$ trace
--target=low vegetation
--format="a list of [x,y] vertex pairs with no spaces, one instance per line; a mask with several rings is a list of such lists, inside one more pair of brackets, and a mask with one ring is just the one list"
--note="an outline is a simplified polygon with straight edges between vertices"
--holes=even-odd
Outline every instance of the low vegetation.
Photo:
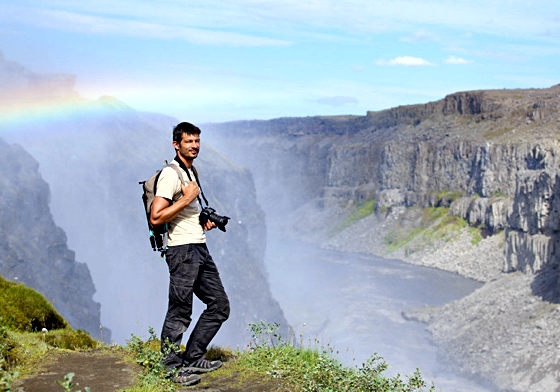
[[27,375],[30,368],[41,360],[49,350],[66,350],[89,349],[96,347],[100,344],[90,337],[88,333],[84,331],[72,329],[64,319],[40,293],[20,283],[8,282],[0,276],[0,390],[9,392],[11,381],[15,378]]
[[468,228],[470,234],[474,245],[481,241],[482,237],[480,229],[468,226],[467,221],[459,217],[449,214],[449,209],[445,207],[432,207],[428,208],[420,208],[410,209],[410,215],[415,214],[415,219],[411,219],[408,215],[406,221],[396,225],[393,228],[385,237],[385,244],[387,248],[387,255],[399,249],[404,249],[406,254],[410,254],[419,249],[423,249],[441,240],[450,241],[464,228]]
[[[297,392],[326,391],[375,391],[379,392],[400,391],[435,391],[434,386],[428,387],[418,370],[404,380],[400,376],[388,377],[383,374],[388,368],[388,364],[379,356],[375,354],[359,368],[344,367],[335,357],[332,350],[328,348],[306,348],[286,341],[278,334],[279,324],[267,324],[261,322],[250,325],[252,339],[245,350],[239,351],[212,347],[207,354],[208,359],[220,359],[226,363],[220,371],[204,376],[209,383],[216,382],[221,378],[229,380],[235,378],[239,386],[268,380],[268,387],[275,385],[277,389]],[[169,390],[173,390],[173,385],[164,379],[165,374],[161,366],[162,355],[159,349],[160,343],[151,330],[151,338],[144,342],[134,335],[127,346],[144,370],[141,379],[141,387],[135,388],[134,392],[155,391],[163,385]]]
[[[276,332],[279,325],[269,325],[260,323],[250,325],[252,331],[253,343],[248,350],[239,354],[238,360],[239,366],[268,376],[288,380],[291,391],[420,391],[427,390],[427,384],[422,378],[418,369],[404,381],[400,375],[390,377],[383,375],[389,366],[381,357],[375,354],[359,367],[345,367],[335,357],[332,349],[321,345],[317,348],[307,348],[287,342],[280,337]],[[436,390],[433,386],[429,390]]]
[[[207,354],[208,359],[219,359],[225,363],[221,370],[204,376],[204,382],[213,385],[236,385],[237,391],[254,384],[265,385],[267,390],[303,392],[320,391],[376,391],[380,392],[399,391],[434,391],[434,386],[428,387],[418,370],[404,379],[399,375],[392,377],[384,375],[389,366],[377,353],[359,367],[345,367],[336,359],[332,349],[317,344],[312,348],[303,346],[304,336],[300,336],[299,343],[294,342],[294,335],[289,342],[278,334],[280,325],[260,322],[250,325],[252,339],[242,351],[211,347]],[[50,304],[36,292],[20,284],[10,283],[0,278],[0,282],[6,290],[1,290],[0,307],[6,310],[8,302],[19,315],[15,324],[13,318],[0,318],[0,390],[9,391],[14,380],[20,377],[32,376],[37,363],[44,360],[46,355],[71,350],[94,350],[110,353],[119,352],[126,361],[140,365],[141,370],[135,385],[123,392],[150,392],[173,391],[178,388],[167,378],[162,362],[161,344],[153,329],[149,329],[150,337],[144,341],[133,334],[124,346],[107,346],[90,338],[87,332],[71,329],[59,315],[51,319],[59,320],[58,329],[47,330],[45,326],[50,317],[37,317],[37,315],[55,315],[56,313]],[[23,297],[28,297],[41,309],[28,313],[28,319],[20,314],[26,314],[27,310],[16,310],[12,305]],[[58,382],[61,391],[76,391],[77,385],[73,384],[74,373],[69,373]],[[89,392],[90,388],[86,387],[82,391]],[[174,347],[168,346],[168,351]]]
[[354,208],[353,212],[348,215],[344,220],[334,227],[333,233],[338,233],[342,231],[351,226],[360,220],[365,218],[375,212],[376,204],[376,199],[372,199],[360,203]]
[[68,326],[66,322],[41,294],[25,286],[25,285],[7,281],[0,276],[0,318],[2,318],[2,325],[9,329],[27,332],[35,332],[45,328],[49,330],[54,329],[62,329]]

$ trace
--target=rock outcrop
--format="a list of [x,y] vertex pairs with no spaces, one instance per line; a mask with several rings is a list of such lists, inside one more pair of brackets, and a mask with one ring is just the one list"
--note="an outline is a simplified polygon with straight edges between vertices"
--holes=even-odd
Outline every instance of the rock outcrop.
[[[490,380],[502,389],[523,390],[532,383],[534,390],[552,390],[560,387],[560,375],[541,377],[547,371],[560,368],[560,361],[547,353],[539,342],[559,331],[555,317],[560,299],[558,281],[559,185],[557,179],[560,172],[560,85],[546,89],[477,91],[452,94],[439,101],[369,113],[365,116],[325,117],[263,121],[244,121],[206,126],[215,136],[215,144],[253,171],[262,205],[267,213],[274,211],[281,217],[292,214],[294,224],[285,231],[341,250],[370,252],[395,257],[460,273],[488,283],[484,288],[485,301],[475,301],[479,292],[466,299],[454,302],[443,309],[432,309],[428,320],[435,339],[452,362],[467,372]],[[428,222],[421,209],[448,207],[448,215],[469,225],[442,239],[411,243],[392,249],[387,244],[391,234],[419,229]],[[368,201],[375,203],[375,215],[349,224],[349,216]],[[539,313],[531,316],[531,311],[516,313],[514,309],[525,309],[528,300]],[[508,333],[507,326],[525,323],[536,328],[521,328]],[[486,341],[487,348],[474,347],[477,339]],[[501,360],[509,366],[491,366]],[[528,368],[530,359],[539,365]],[[305,225],[298,224],[304,216]]]
[[[95,339],[100,339],[100,304],[93,300],[95,289],[88,267],[83,263],[76,261],[74,252],[68,248],[65,232],[54,223],[49,208],[50,190],[48,185],[38,173],[38,162],[19,145],[9,145],[0,139],[0,274],[7,279],[23,283],[41,292],[70,324],[73,328],[87,330]],[[110,342],[110,330],[105,330],[102,337]]]

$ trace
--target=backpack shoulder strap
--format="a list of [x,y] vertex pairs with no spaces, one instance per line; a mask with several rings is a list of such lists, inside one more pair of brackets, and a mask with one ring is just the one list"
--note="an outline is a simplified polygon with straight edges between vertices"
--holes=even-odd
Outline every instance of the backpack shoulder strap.
[[182,173],[180,169],[177,165],[170,163],[168,166],[174,169],[178,175],[179,179],[180,180],[183,185],[184,183],[184,181]]
[[[184,179],[181,171],[179,167],[176,165],[172,163],[171,163],[167,165],[167,166],[175,170],[182,185],[183,184],[184,186]],[[182,194],[180,190],[179,192],[174,195],[173,198],[173,203],[182,197]]]

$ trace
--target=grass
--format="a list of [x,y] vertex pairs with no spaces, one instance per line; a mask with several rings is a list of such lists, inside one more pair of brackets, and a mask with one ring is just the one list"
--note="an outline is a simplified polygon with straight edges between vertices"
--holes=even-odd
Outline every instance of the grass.
[[[252,340],[245,350],[239,351],[212,347],[207,354],[208,359],[219,359],[226,362],[221,370],[204,376],[212,385],[220,379],[224,379],[235,387],[247,386],[257,382],[272,382],[281,390],[297,392],[328,391],[382,392],[407,391],[434,391],[435,387],[428,387],[418,369],[404,380],[400,375],[390,377],[383,375],[389,366],[381,357],[375,354],[359,367],[345,367],[334,357],[332,348],[307,348],[285,341],[277,332],[280,324],[265,324],[261,322],[250,325],[252,333]],[[159,343],[151,330],[151,338],[144,342],[134,336],[126,345],[138,362],[144,369],[140,385],[126,392],[153,392],[164,385],[165,390],[173,390],[174,386],[165,380],[160,364],[162,358],[159,348]]]
[[53,350],[66,350],[89,349],[97,347],[101,344],[91,338],[87,332],[72,329],[64,319],[40,293],[20,283],[10,282],[0,277],[0,390],[7,391],[13,379],[27,375],[30,369],[43,358],[46,353]]
[[4,326],[10,329],[29,332],[39,331],[45,328],[49,330],[66,328],[68,324],[63,318],[41,294],[34,290],[20,283],[8,282],[0,276],[0,317]]
[[[266,324],[262,323],[251,324],[252,339],[244,350],[233,350],[225,348],[211,347],[207,354],[208,359],[219,359],[226,363],[221,370],[204,376],[204,380],[211,385],[232,386],[244,391],[247,386],[265,384],[267,390],[287,390],[295,392],[330,391],[369,391],[378,392],[401,391],[435,391],[433,385],[429,389],[418,370],[404,379],[399,375],[393,377],[385,376],[388,365],[377,353],[359,367],[345,367],[333,356],[333,350],[325,347],[306,348],[294,343],[288,343],[278,334],[279,324]],[[150,337],[144,341],[133,335],[125,346],[108,346],[85,337],[86,333],[66,328],[46,333],[40,332],[9,331],[5,326],[0,326],[0,390],[11,391],[10,386],[15,378],[32,375],[29,369],[34,369],[39,361],[43,361],[47,353],[66,352],[70,350],[89,350],[93,341],[95,349],[111,353],[120,352],[126,360],[141,365],[142,370],[134,386],[121,392],[150,392],[175,391],[178,387],[167,379],[162,363],[163,355],[153,329],[150,329]],[[64,378],[58,381],[61,391],[75,391],[74,374],[69,372]],[[60,342],[64,342],[66,349],[59,346]],[[46,338],[51,334],[56,337],[51,339]]]
[[[280,325],[260,323],[250,324],[251,339],[244,350],[233,350],[225,348],[211,347],[207,354],[208,360],[219,359],[226,364],[220,371],[205,375],[204,381],[227,388],[236,384],[239,390],[252,390],[245,388],[255,385],[260,387],[266,382],[266,390],[287,390],[295,392],[343,391],[371,391],[376,392],[411,391],[426,391],[428,387],[418,370],[404,379],[399,375],[392,377],[384,375],[389,365],[376,353],[359,367],[345,367],[336,359],[332,349],[315,343],[314,347],[303,347],[303,332],[299,343],[287,342],[279,333]],[[0,309],[14,311],[14,317],[0,317],[0,391],[10,391],[14,380],[21,377],[33,376],[39,363],[44,365],[46,360],[69,350],[94,350],[110,354],[118,353],[127,361],[140,365],[141,370],[134,385],[122,392],[150,392],[173,391],[178,388],[168,379],[162,361],[165,354],[161,352],[161,344],[153,329],[149,329],[150,337],[145,341],[133,335],[125,346],[108,346],[91,338],[87,332],[72,329],[67,323],[41,295],[21,284],[11,283],[0,278],[2,289],[0,297]],[[75,391],[74,373],[68,373],[58,382],[61,391]],[[165,351],[179,348],[166,344]],[[31,302],[36,309],[25,309]],[[46,325],[59,327],[47,330]]]
[[472,239],[471,241],[472,245],[476,246],[477,245],[481,242],[483,238],[481,229],[479,228],[469,226],[468,230],[470,234]]
[[[317,348],[307,348],[287,342],[276,334],[278,325],[274,325],[270,328],[262,328],[263,323],[250,325],[252,331],[253,343],[247,350],[238,354],[237,365],[241,369],[246,369],[268,377],[286,380],[291,391],[407,391],[423,391],[427,387],[418,370],[405,381],[398,375],[394,377],[388,377],[383,374],[388,368],[388,364],[379,356],[375,354],[359,367],[345,367],[334,357],[332,348],[321,346]],[[263,333],[269,335],[270,339],[263,338]]]
[[365,201],[357,205],[354,211],[346,217],[343,221],[338,224],[333,228],[332,233],[335,234],[341,232],[347,228],[351,226],[360,220],[365,218],[375,212],[376,204],[376,200],[372,198],[371,200]]
[[[398,225],[389,232],[385,237],[385,244],[387,248],[387,254],[392,253],[402,248],[405,248],[405,254],[410,254],[418,249],[422,249],[429,245],[441,240],[450,240],[462,229],[468,227],[467,221],[459,217],[448,214],[449,209],[442,207],[430,207],[416,210],[420,217],[414,225]],[[473,246],[482,240],[480,229],[472,228],[468,229],[473,239]]]
[[436,194],[437,202],[436,200],[436,205],[440,205],[448,206],[454,201],[463,196],[463,193],[458,191],[442,191]]

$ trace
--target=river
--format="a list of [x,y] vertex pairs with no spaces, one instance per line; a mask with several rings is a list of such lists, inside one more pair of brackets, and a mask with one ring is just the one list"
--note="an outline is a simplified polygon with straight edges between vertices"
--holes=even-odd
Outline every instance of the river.
[[347,366],[359,366],[373,354],[377,353],[385,359],[389,365],[388,375],[408,375],[420,368],[424,380],[435,384],[437,391],[470,392],[485,392],[493,390],[472,380],[453,373],[442,362],[423,324],[405,320],[402,316],[403,310],[431,305],[441,305],[465,296],[481,286],[479,282],[437,269],[407,264],[398,260],[389,260],[370,255],[340,252],[322,249],[309,244],[269,240],[265,262],[269,273],[269,279],[273,296],[278,300],[290,325],[295,329],[295,338],[312,347],[325,347],[333,351],[340,361]]

